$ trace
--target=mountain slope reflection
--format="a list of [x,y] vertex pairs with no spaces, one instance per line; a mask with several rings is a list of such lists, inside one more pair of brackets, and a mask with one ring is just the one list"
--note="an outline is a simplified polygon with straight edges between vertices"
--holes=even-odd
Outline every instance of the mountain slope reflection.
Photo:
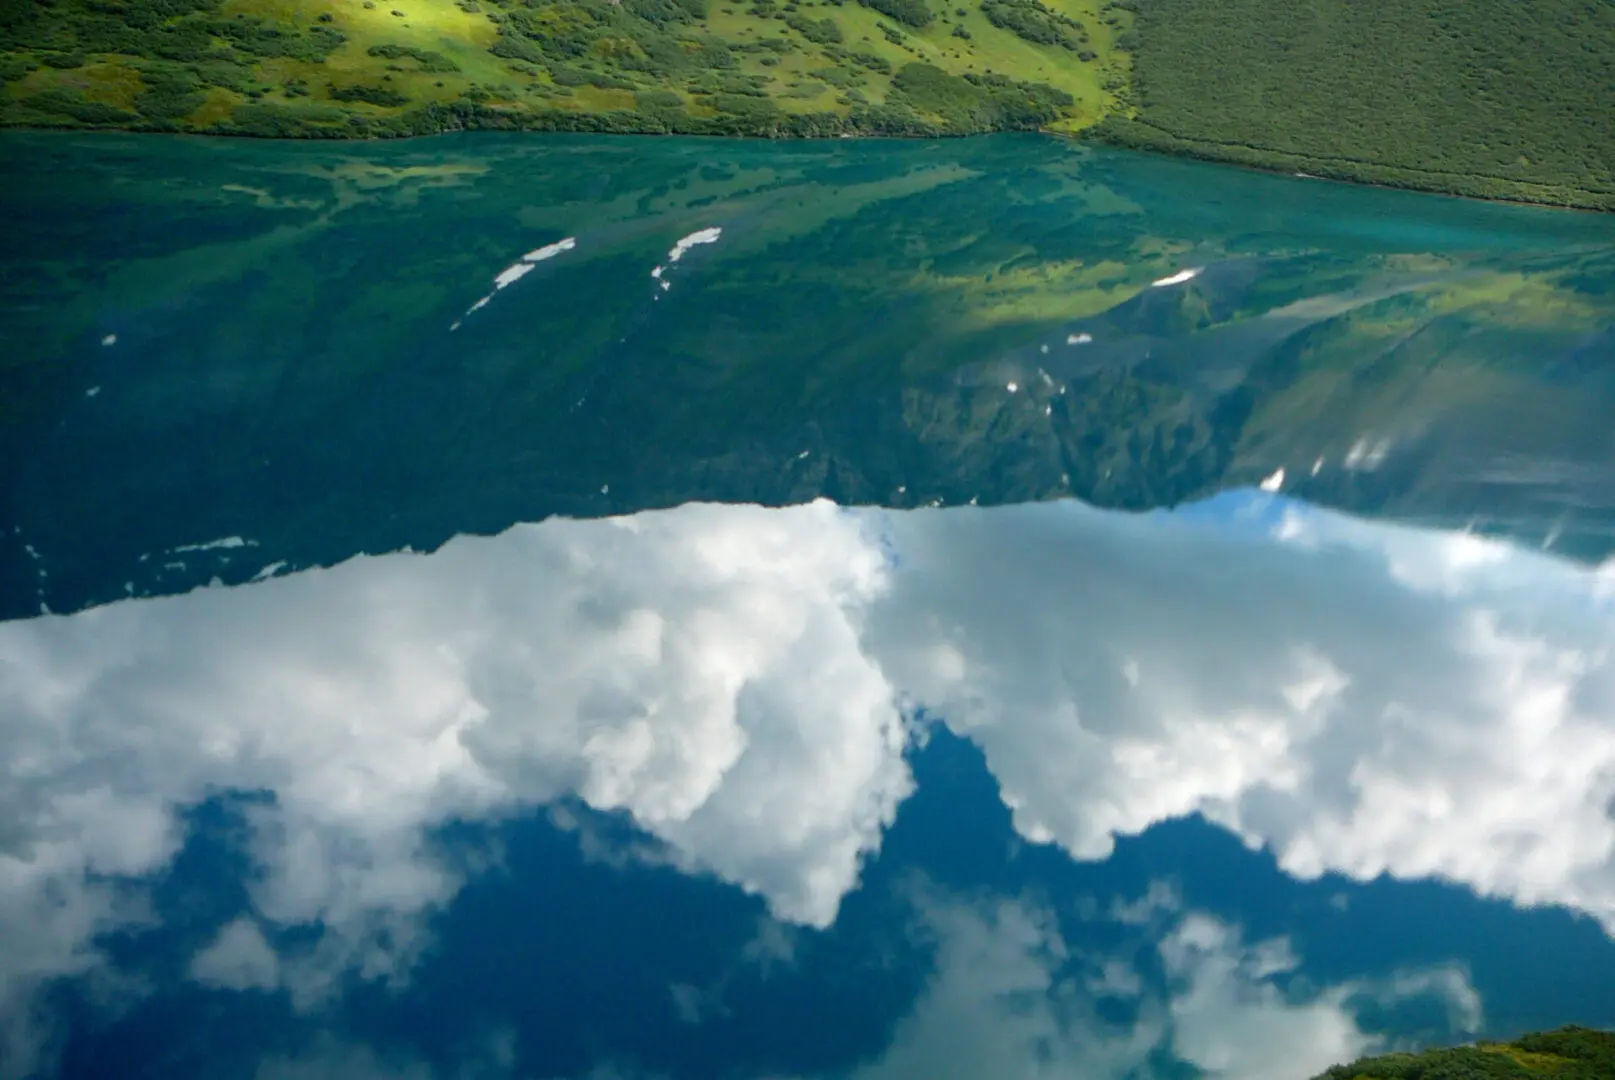
[[[784,922],[828,928],[914,786],[909,749],[931,719],[978,745],[1023,838],[1092,861],[1156,823],[1196,813],[1271,851],[1290,876],[1437,877],[1522,905],[1557,904],[1615,926],[1615,668],[1609,655],[1615,611],[1603,572],[1489,540],[1354,519],[1245,491],[1172,513],[1120,514],[1071,503],[902,511],[697,505],[596,521],[554,519],[487,538],[460,537],[433,554],[369,557],[267,581],[0,624],[0,711],[7,715],[0,898],[1,1003],[11,1013],[38,981],[93,967],[97,936],[143,917],[130,889],[169,866],[184,841],[179,811],[226,791],[267,793],[245,807],[251,914],[191,961],[192,975],[211,986],[281,988],[311,1008],[352,978],[404,982],[430,941],[429,920],[478,874],[428,842],[429,831],[574,799],[584,810],[621,812],[659,844],[649,856],[741,886]],[[1207,971],[1263,982],[1295,965],[1276,952],[1238,960],[1238,930],[1188,917],[1154,946],[1168,975],[1179,963],[1190,994],[1217,995]],[[1326,1039],[1318,1068],[1369,1044],[1349,1023]],[[1234,1069],[1220,1026],[1205,1028],[1205,1067]],[[1020,915],[1001,914],[988,934],[979,916],[959,933],[1025,937]],[[1449,977],[1424,974],[1398,984],[1463,1000]],[[954,1008],[945,962],[930,1004],[945,1028]],[[1274,1072],[1247,1061],[1228,1076],[1308,1075],[1283,1056]]]
[[[915,506],[1012,503],[1066,497],[1125,510],[1177,505],[1286,471],[1286,493],[1352,513],[1515,536],[1591,562],[1615,552],[1609,404],[1615,393],[1615,220],[1308,181],[1116,152],[1040,136],[921,143],[730,143],[470,133],[419,142],[330,146],[10,134],[0,155],[6,229],[0,239],[0,499],[0,619],[248,580],[266,564],[316,566],[562,515],[586,518],[701,502]],[[253,551],[195,546],[237,536]]]

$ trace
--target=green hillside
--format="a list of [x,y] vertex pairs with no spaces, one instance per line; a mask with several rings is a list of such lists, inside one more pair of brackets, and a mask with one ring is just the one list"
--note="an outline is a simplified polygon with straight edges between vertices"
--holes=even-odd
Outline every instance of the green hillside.
[[272,136],[359,137],[415,134],[468,128],[781,136],[864,134],[935,135],[1022,129],[1087,132],[1113,143],[1312,175],[1479,196],[1602,209],[1615,209],[1615,3],[1603,0],[1066,0],[0,0],[0,126],[121,128]]
[[1123,43],[1134,51],[1133,108],[1105,122],[1100,134],[1118,143],[1290,171],[1438,191],[1606,209],[1615,207],[1615,5],[1607,0],[1189,0],[1122,0],[1137,16]]
[[0,0],[0,124],[325,137],[400,135],[471,127],[703,134],[818,135],[849,133],[948,134],[990,130],[1081,127],[1107,112],[1125,79],[1125,59],[1113,49],[1123,13],[1100,10],[1097,0],[682,0]]
[[1557,1031],[1528,1035],[1510,1043],[1481,1043],[1475,1046],[1428,1051],[1420,1054],[1390,1054],[1331,1068],[1314,1080],[1527,1080],[1549,1077],[1559,1080],[1608,1080],[1615,1075],[1615,1034],[1568,1026]]

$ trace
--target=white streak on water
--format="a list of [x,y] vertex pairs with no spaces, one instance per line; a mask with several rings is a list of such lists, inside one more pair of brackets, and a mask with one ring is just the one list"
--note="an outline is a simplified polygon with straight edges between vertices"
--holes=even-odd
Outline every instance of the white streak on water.
[[495,289],[504,289],[535,269],[535,264],[523,261],[511,265],[494,278]]
[[1203,268],[1196,267],[1183,270],[1170,276],[1152,282],[1152,287],[1161,287],[1179,284],[1189,281],[1200,274]]
[[669,252],[667,262],[674,263],[680,261],[685,254],[694,247],[698,245],[715,243],[720,237],[722,232],[721,227],[713,226],[690,234],[679,240]]
[[251,546],[257,546],[255,542],[245,540],[238,536],[231,536],[203,543],[183,545],[170,549],[171,553],[175,553],[224,549],[233,549]]
[[564,252],[572,250],[576,247],[576,238],[569,237],[529,252],[522,257],[525,262],[535,263],[549,259]]
[[[482,297],[466,310],[466,317],[486,306],[496,293],[515,283],[536,268],[537,263],[547,260],[576,247],[576,238],[570,237],[528,252],[522,256],[521,260],[507,267],[494,277],[494,291]],[[449,328],[451,332],[458,330],[463,323],[457,319]]]
[[1391,449],[1392,441],[1388,437],[1375,440],[1365,437],[1357,440],[1349,450],[1344,462],[1346,469],[1354,471],[1373,471],[1381,465]]

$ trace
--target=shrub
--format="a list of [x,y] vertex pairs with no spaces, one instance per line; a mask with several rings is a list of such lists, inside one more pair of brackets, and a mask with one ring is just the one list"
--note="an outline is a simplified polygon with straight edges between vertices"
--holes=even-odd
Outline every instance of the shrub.
[[926,26],[932,19],[932,13],[923,0],[858,0],[865,6],[908,26],[919,28]]
[[502,29],[499,37],[489,49],[489,53],[502,58],[526,61],[532,63],[541,64],[545,62],[546,56],[542,49],[527,38]]
[[832,86],[843,89],[847,89],[861,86],[866,83],[866,79],[859,73],[842,67],[828,67],[810,71],[810,75]]
[[343,87],[330,86],[328,93],[332,100],[346,102],[362,102],[383,107],[397,107],[408,103],[408,97],[393,90],[381,86],[355,85]]
[[953,76],[927,63],[909,63],[899,70],[892,81],[894,103],[906,105],[916,112],[936,116],[947,131],[960,133],[1007,129],[1033,129],[1058,118],[1062,109],[1075,103],[1069,94],[1044,84],[1019,82],[1004,76]]
[[604,73],[591,72],[562,65],[550,65],[551,80],[557,85],[573,87],[586,85],[604,89],[636,89],[635,84],[627,79]]
[[1090,42],[1087,32],[1080,22],[1049,9],[1037,0],[985,0],[981,8],[990,23],[1032,43],[1059,46],[1075,53]]
[[221,126],[232,133],[267,138],[341,137],[347,134],[340,125],[350,118],[342,110],[328,106],[263,104],[238,105],[232,112],[229,122]]
[[125,110],[102,103],[89,101],[64,89],[52,88],[22,99],[21,104],[43,114],[69,118],[80,123],[99,126],[110,125],[126,125],[138,119],[135,115]]
[[393,44],[373,45],[367,51],[368,56],[389,59],[412,59],[417,63],[419,71],[430,73],[454,73],[460,70],[459,66],[450,59],[438,52]]
[[707,103],[720,112],[754,121],[771,119],[777,114],[778,110],[774,103],[766,98],[726,93],[711,95]]
[[147,88],[135,99],[135,108],[143,116],[149,119],[163,121],[175,121],[187,116],[201,106],[206,98],[200,79],[192,72],[182,69],[150,69],[142,72],[142,79]]
[[23,58],[15,56],[0,56],[0,82],[19,81],[38,66]]
[[681,109],[683,105],[683,99],[679,94],[673,91],[664,89],[641,90],[635,94],[636,106],[641,109]]
[[823,45],[838,44],[843,41],[843,35],[837,23],[832,19],[827,18],[815,20],[804,16],[792,14],[785,19],[786,25],[812,43]]
[[891,74],[893,70],[891,63],[883,57],[872,53],[861,51],[855,51],[848,54],[847,59],[852,63],[880,74]]

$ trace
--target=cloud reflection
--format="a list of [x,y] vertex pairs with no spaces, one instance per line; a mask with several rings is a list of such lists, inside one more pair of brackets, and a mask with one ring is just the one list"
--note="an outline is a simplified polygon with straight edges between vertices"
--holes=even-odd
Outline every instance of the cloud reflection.
[[[1384,1047],[1384,1041],[1359,1029],[1352,1000],[1365,997],[1384,1003],[1429,997],[1455,1013],[1456,1030],[1474,1032],[1481,1022],[1479,1000],[1460,969],[1409,971],[1379,984],[1351,982],[1296,992],[1283,981],[1301,966],[1285,938],[1248,942],[1239,928],[1202,912],[1181,909],[1168,890],[1151,915],[1154,927],[1109,953],[1068,943],[1053,909],[1025,898],[970,902],[936,893],[922,898],[921,911],[940,945],[935,977],[881,1060],[852,1074],[866,1080],[915,1076],[965,1079],[984,1076],[1027,1078],[1149,1076],[1152,1054],[1191,1064],[1205,1077],[1232,1080],[1295,1080]],[[1133,1015],[1124,1022],[1105,1018],[1102,1002],[1125,998]],[[1165,975],[1161,985],[1141,967]]]
[[[1524,904],[1561,903],[1615,926],[1615,673],[1608,654],[1615,618],[1603,573],[1475,537],[1363,522],[1252,493],[1173,514],[1125,515],[1069,503],[901,512],[701,505],[601,521],[557,520],[449,543],[435,554],[371,557],[249,584],[0,625],[0,750],[12,767],[0,794],[0,938],[0,1010],[16,1015],[38,981],[95,965],[94,935],[140,916],[114,881],[162,871],[181,843],[177,811],[223,789],[274,793],[251,808],[252,917],[231,924],[191,960],[192,977],[213,986],[285,988],[314,1002],[345,972],[380,981],[403,977],[424,942],[424,916],[450,901],[464,877],[430,851],[424,833],[449,820],[495,818],[572,795],[595,809],[625,812],[685,864],[760,894],[781,921],[826,927],[913,784],[904,755],[917,706],[979,744],[1025,839],[1103,859],[1117,837],[1193,811],[1272,851],[1291,875],[1441,877]],[[1184,918],[1157,948],[1180,989],[1166,1012],[1184,1057],[1231,1076],[1265,1075],[1237,1055],[1286,1009],[1285,1032],[1329,1061],[1352,1055],[1362,1038],[1339,1020],[1349,987],[1296,1007],[1255,985],[1295,965],[1281,947],[1253,953],[1216,920]],[[1025,965],[1037,920],[1005,909],[992,916],[943,916],[970,970],[993,948],[1011,957],[1007,981],[1044,978]],[[913,1023],[943,1024],[960,1008],[945,973]],[[263,928],[318,927],[314,944],[277,955]],[[1081,984],[1126,993],[1126,969],[1088,971]],[[1464,986],[1425,973],[1408,984],[1464,1001]],[[991,1048],[957,1046],[948,1058],[984,1060]]]
[[[1071,937],[1053,906],[1028,897],[964,897],[919,879],[909,889],[915,924],[907,929],[935,947],[933,973],[879,1055],[846,1071],[795,1077],[800,1080],[845,1076],[854,1080],[890,1080],[921,1076],[945,1080],[1151,1077],[1165,1060],[1189,1065],[1208,1080],[1298,1080],[1339,1062],[1389,1047],[1386,1039],[1363,1031],[1355,1014],[1365,1000],[1385,1007],[1422,999],[1450,1012],[1454,1031],[1473,1034],[1481,1023],[1480,1002],[1461,968],[1407,970],[1382,980],[1309,987],[1292,978],[1301,964],[1285,938],[1250,941],[1239,927],[1181,905],[1170,889],[1157,890],[1132,908],[1147,907],[1149,918],[1107,951]],[[433,1070],[420,1060],[381,1057],[372,1049],[320,1036],[303,1053],[269,1058],[258,1068],[257,1079],[338,1076],[359,1078],[515,1075],[508,1040],[495,1039],[454,1068]],[[681,984],[674,988],[686,1024],[723,1023],[730,1015],[719,995]],[[663,1075],[646,1063],[621,1059],[602,1062],[578,1080],[646,1080]],[[1093,924],[1111,926],[1125,914],[1089,914]],[[736,1075],[785,1080],[784,1074],[752,1069]]]

